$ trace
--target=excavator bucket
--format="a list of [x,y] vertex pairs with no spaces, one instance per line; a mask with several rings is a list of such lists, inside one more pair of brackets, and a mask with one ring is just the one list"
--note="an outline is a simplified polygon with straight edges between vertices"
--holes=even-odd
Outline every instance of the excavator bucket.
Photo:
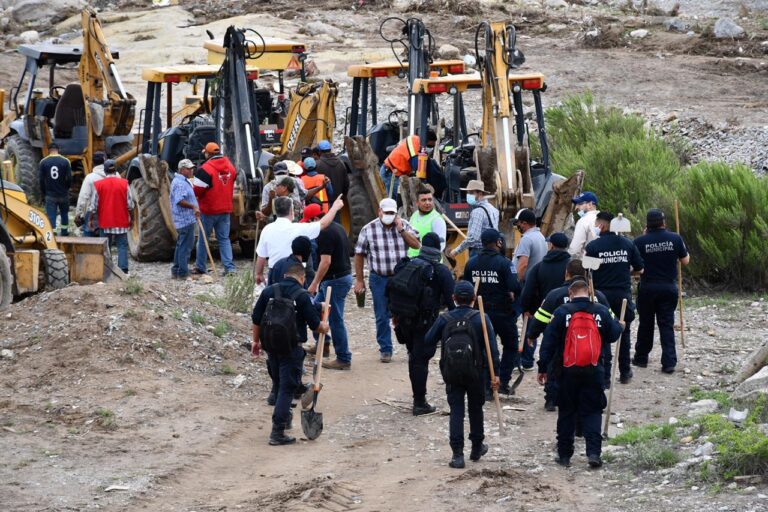
[[571,200],[581,191],[584,179],[584,171],[578,171],[569,178],[555,183],[552,188],[552,195],[542,220],[541,229],[542,233],[546,236],[554,232],[561,231],[565,231],[572,223],[572,217],[573,205]]
[[63,251],[66,256],[69,268],[69,281],[83,284],[91,284],[101,281],[124,280],[127,276],[113,263],[107,238],[80,237],[65,237],[56,238],[59,249]]

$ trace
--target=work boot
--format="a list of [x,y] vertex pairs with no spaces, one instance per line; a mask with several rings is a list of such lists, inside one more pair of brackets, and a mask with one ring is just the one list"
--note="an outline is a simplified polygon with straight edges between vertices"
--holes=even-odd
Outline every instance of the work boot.
[[555,460],[558,465],[562,466],[567,468],[571,466],[571,462],[570,457],[562,456],[558,456]]
[[335,360],[325,362],[325,360],[322,364],[323,368],[329,369],[340,370],[351,370],[351,363],[338,360],[339,359],[333,359]]
[[451,468],[461,469],[465,468],[465,462],[463,452],[458,452],[454,451],[451,461],[448,463]]
[[436,411],[436,407],[432,406],[426,400],[416,401],[415,399],[412,411],[414,416],[424,415],[432,413]]
[[509,384],[510,383],[503,383],[499,385],[498,393],[500,394],[509,395],[511,394],[511,390]]
[[287,430],[289,431],[293,429],[293,422],[292,424],[293,418],[293,411],[289,411],[289,419],[287,423],[286,422],[285,430]]
[[267,404],[270,406],[274,406],[276,403],[277,395],[276,397],[276,392],[273,388],[267,398]]
[[671,374],[675,372],[675,367],[662,367],[662,372],[666,374]]
[[[330,353],[330,343],[326,343],[324,344],[323,353],[323,357],[329,357]],[[306,348],[306,353],[313,356],[316,355],[316,344],[312,344],[307,350]]]
[[632,360],[632,365],[642,368],[647,368],[647,363],[648,365],[647,359],[645,360],[639,359],[636,355]]
[[390,353],[381,353],[380,358],[380,362],[385,363],[390,363],[392,360],[392,354]]
[[488,445],[481,443],[473,443],[470,455],[470,461],[479,461],[480,458],[488,452]]
[[591,468],[598,468],[602,466],[603,465],[603,461],[601,460],[600,456],[596,454],[591,454],[593,455],[588,455],[588,463]]
[[545,401],[545,405],[544,407],[546,411],[551,412],[558,410],[556,404],[554,400],[549,399]]
[[628,384],[631,380],[633,376],[633,373],[630,369],[630,371],[626,373],[621,375],[619,380],[621,384]]
[[275,446],[284,445],[295,443],[296,439],[297,438],[285,435],[285,429],[283,425],[273,425],[272,431],[269,440],[269,445]]

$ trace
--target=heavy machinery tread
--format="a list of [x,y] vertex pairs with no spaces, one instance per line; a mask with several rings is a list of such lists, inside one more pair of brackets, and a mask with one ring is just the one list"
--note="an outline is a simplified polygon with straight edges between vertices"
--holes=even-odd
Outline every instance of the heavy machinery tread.
[[4,245],[0,244],[0,310],[2,310],[9,306],[12,300],[13,275],[11,271],[11,263],[6,254],[6,250]]
[[12,155],[16,160],[19,166],[15,169],[17,183],[24,191],[27,196],[28,201],[33,204],[42,204],[42,200],[39,183],[38,172],[40,157],[40,153],[18,135],[15,134],[9,137],[5,145],[7,158],[12,159]]
[[350,185],[348,194],[348,198],[350,211],[350,219],[351,227],[350,238],[355,244],[362,228],[376,216],[376,211],[371,202],[364,184],[359,174],[353,173],[350,177]]
[[45,278],[45,289],[48,290],[60,289],[66,287],[69,283],[69,275],[68,262],[64,252],[57,249],[46,249],[42,251],[42,261]]
[[166,225],[159,205],[159,191],[148,186],[143,178],[137,178],[131,182],[130,186],[135,205],[134,213],[138,210],[137,216],[135,220],[138,232],[138,237],[135,236],[134,230],[129,231],[128,238],[130,254],[135,260],[143,262],[160,261],[168,261],[172,259],[175,247],[175,241],[172,234]]

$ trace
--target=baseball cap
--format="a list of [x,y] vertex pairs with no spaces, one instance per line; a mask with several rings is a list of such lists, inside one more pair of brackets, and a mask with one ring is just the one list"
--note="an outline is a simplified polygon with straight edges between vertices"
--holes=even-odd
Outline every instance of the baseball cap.
[[481,244],[485,245],[493,243],[501,239],[501,234],[498,230],[491,228],[487,228],[482,231],[481,236]]
[[597,196],[592,192],[586,191],[571,199],[573,204],[578,204],[586,202],[591,202],[597,205],[598,201]]
[[397,212],[397,204],[395,200],[390,198],[383,198],[379,204],[379,208],[384,212]]
[[276,163],[273,167],[273,173],[276,175],[280,175],[287,174],[288,172],[288,167],[286,163],[281,161],[281,162]]
[[440,237],[434,232],[429,232],[421,239],[422,247],[429,247],[437,249],[440,249],[441,243]]
[[95,166],[102,165],[104,162],[106,158],[106,154],[102,151],[98,151],[93,154],[93,165]]
[[310,157],[306,157],[303,161],[306,169],[312,169],[316,168],[316,162],[314,158]]
[[206,153],[216,153],[220,152],[220,147],[217,143],[213,142],[208,142],[210,143],[207,143],[204,149]]
[[516,223],[520,221],[525,222],[531,225],[536,225],[536,216],[534,212],[529,209],[525,208],[518,211],[513,222]]
[[315,203],[310,203],[304,208],[303,213],[303,218],[298,222],[303,223],[307,223],[313,221],[314,219],[322,214],[322,210],[321,206]]
[[178,164],[177,168],[179,169],[186,168],[194,168],[195,166],[191,160],[187,159],[182,159]]
[[311,242],[309,238],[305,236],[300,236],[295,238],[292,242],[291,246],[292,254],[297,254],[301,256],[305,262],[308,260],[311,253]]
[[662,210],[654,208],[647,211],[646,222],[648,226],[661,226],[665,220],[665,216]]
[[459,280],[456,284],[454,288],[454,297],[465,300],[471,300],[474,296],[474,288],[472,284],[468,281],[464,280]]
[[561,232],[557,232],[552,234],[548,237],[546,241],[550,243],[555,247],[560,248],[567,248],[569,244],[568,236]]
[[104,160],[103,168],[105,172],[116,167],[116,163],[114,159],[109,159],[105,161]]
[[599,220],[606,221],[604,222],[609,222],[613,220],[614,216],[613,214],[607,211],[602,211],[598,213],[596,218]]
[[331,143],[327,140],[321,140],[318,144],[317,148],[321,151],[328,151],[332,149]]
[[312,154],[312,150],[311,147],[305,147],[301,149],[300,154],[301,159],[303,160],[308,157]]

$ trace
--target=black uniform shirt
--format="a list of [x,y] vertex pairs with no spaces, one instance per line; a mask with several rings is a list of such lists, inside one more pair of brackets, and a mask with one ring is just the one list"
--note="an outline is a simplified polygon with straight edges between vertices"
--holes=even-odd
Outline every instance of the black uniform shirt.
[[509,260],[494,249],[483,249],[481,253],[471,258],[465,266],[463,279],[474,283],[476,278],[481,279],[477,294],[483,297],[484,305],[495,308],[511,307],[512,300],[509,293],[520,294],[520,284],[512,273]]
[[677,263],[679,259],[687,257],[688,253],[682,238],[676,233],[670,232],[663,228],[649,229],[647,233],[635,239],[634,242],[645,264],[645,269],[641,277],[641,282],[658,282],[673,283],[677,278]]
[[[320,313],[312,302],[312,300],[307,292],[303,292],[298,295],[295,300],[296,310],[296,317],[297,331],[302,342],[307,341],[307,326],[313,331],[317,329],[321,321]],[[281,296],[284,298],[290,297],[297,289],[301,289],[297,280],[291,277],[286,277],[278,283],[264,289],[260,295],[256,303],[252,312],[252,321],[254,325],[260,325],[268,303],[271,298],[275,297],[275,287],[280,287]]]
[[586,245],[586,256],[601,258],[601,264],[598,270],[593,271],[593,280],[595,288],[605,291],[623,291],[627,293],[631,292],[631,275],[630,268],[635,271],[643,269],[644,265],[638,249],[632,241],[625,237],[619,236],[612,232],[607,232]]
[[72,175],[71,166],[69,160],[59,155],[50,155],[41,160],[39,166],[39,184],[42,195],[54,198],[67,198],[72,181]]

